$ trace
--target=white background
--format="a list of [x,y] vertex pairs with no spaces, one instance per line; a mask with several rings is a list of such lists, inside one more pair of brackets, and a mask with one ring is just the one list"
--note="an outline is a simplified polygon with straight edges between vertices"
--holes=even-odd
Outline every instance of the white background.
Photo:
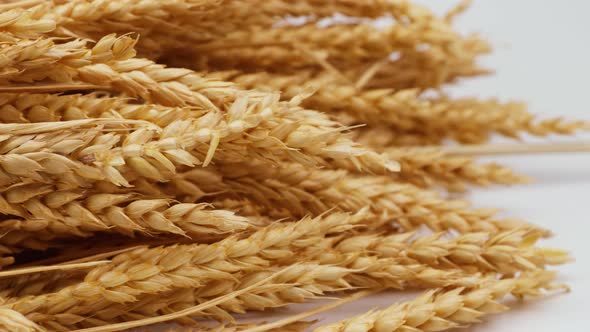
[[[489,77],[467,80],[452,90],[453,94],[526,100],[529,104],[531,111],[546,116],[562,115],[569,118],[590,120],[588,101],[590,73],[590,18],[590,0],[552,1],[475,0],[471,8],[456,21],[456,27],[463,32],[480,32],[495,45],[495,53],[481,62],[496,70],[496,74]],[[557,236],[540,244],[572,250],[577,262],[559,268],[561,280],[572,286],[572,293],[526,302],[503,314],[487,317],[486,322],[462,331],[501,332],[590,331],[590,314],[586,305],[590,298],[590,153],[502,157],[494,159],[520,172],[536,177],[535,185],[475,190],[469,197],[478,206],[503,208],[505,216],[521,217],[553,230]],[[392,292],[365,299],[319,316],[323,323],[339,320],[376,307],[383,307],[411,295]],[[254,317],[261,320],[274,320],[299,311],[301,305]],[[417,1],[440,13],[450,8],[457,0]],[[590,141],[590,135],[573,137]]]

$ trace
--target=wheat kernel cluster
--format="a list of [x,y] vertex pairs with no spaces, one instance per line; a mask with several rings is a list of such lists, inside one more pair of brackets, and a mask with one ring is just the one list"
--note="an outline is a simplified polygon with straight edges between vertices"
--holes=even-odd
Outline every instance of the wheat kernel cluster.
[[[453,20],[468,7],[463,2],[443,16],[405,0],[0,0],[0,331],[17,332],[149,330],[154,323],[178,323],[171,331],[435,332],[475,324],[509,308],[507,298],[529,299],[568,289],[550,267],[572,261],[568,252],[537,244],[553,233],[527,220],[502,216],[492,207],[475,207],[457,195],[477,186],[526,184],[531,179],[499,164],[481,162],[447,148],[470,145],[473,151],[496,135],[507,137],[565,135],[590,128],[590,123],[559,118],[537,119],[522,103],[448,96],[443,88],[458,81],[492,72],[477,63],[492,47],[482,37],[456,32]],[[419,297],[330,324],[314,321],[312,315],[387,289],[423,291]],[[330,299],[327,305],[282,320],[273,319],[273,309],[320,298]],[[243,323],[239,318],[251,311],[267,311],[268,321]],[[386,17],[391,24],[377,28],[372,21]]]

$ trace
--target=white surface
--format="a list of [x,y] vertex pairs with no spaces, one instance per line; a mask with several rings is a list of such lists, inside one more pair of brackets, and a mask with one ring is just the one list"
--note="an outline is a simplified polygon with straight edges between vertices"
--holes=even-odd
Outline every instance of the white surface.
[[[589,37],[590,21],[586,16],[590,9],[590,1],[523,1],[492,1],[476,0],[471,9],[456,22],[460,31],[481,32],[496,45],[495,53],[483,61],[487,66],[498,70],[495,76],[466,81],[452,91],[459,95],[498,96],[504,99],[516,98],[528,101],[533,112],[546,115],[563,115],[567,117],[590,120],[588,109],[588,88],[590,49]],[[528,302],[509,312],[488,318],[486,323],[462,331],[501,332],[544,331],[588,331],[590,319],[585,306],[590,296],[590,154],[553,155],[500,158],[496,159],[520,172],[534,176],[537,180],[534,185],[476,190],[471,196],[476,206],[502,207],[506,216],[521,217],[553,230],[557,236],[541,244],[564,248],[572,251],[577,259],[575,263],[559,268],[561,279],[572,286],[572,293]],[[399,300],[401,296],[392,292],[359,301],[320,316],[323,323],[340,320],[376,307],[382,307]],[[458,1],[419,1],[441,13]],[[283,309],[271,315],[257,316],[262,320],[274,320],[296,311]]]

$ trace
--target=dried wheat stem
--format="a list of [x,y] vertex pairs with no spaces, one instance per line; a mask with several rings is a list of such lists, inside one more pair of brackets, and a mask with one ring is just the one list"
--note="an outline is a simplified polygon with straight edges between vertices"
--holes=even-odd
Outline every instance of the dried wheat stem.
[[27,274],[58,270],[59,271],[74,270],[79,269],[83,269],[107,263],[109,261],[95,261],[83,263],[68,264],[64,264],[48,266],[44,266],[28,268],[22,268],[9,270],[0,272],[0,278],[12,277],[20,275]]
[[476,145],[454,146],[447,146],[441,147],[446,154],[461,156],[478,156],[497,155],[520,154],[553,153],[586,152],[590,152],[590,143],[586,142],[550,142],[548,143],[530,143],[508,144],[494,144]]
[[330,302],[326,304],[293,316],[273,322],[241,330],[241,332],[258,332],[271,331],[274,329],[283,327],[304,319],[335,308],[370,295],[377,293],[380,289],[371,289],[369,290],[359,291],[352,294]]
[[425,293],[415,300],[400,304],[396,304],[384,310],[372,311],[362,315],[339,322],[316,328],[315,332],[326,331],[332,332],[353,330],[358,332],[369,331],[391,332],[396,331],[440,331],[479,322],[479,317],[507,310],[508,308],[497,301],[511,293],[520,296],[542,296],[542,290],[550,290],[556,287],[552,283],[556,275],[545,270],[524,275],[518,278],[499,280],[484,280],[479,287],[471,288],[458,288],[446,291],[442,290],[432,290]]
[[[276,328],[272,328],[263,331],[276,332],[302,332],[308,330],[311,325],[315,324],[315,321],[296,321]],[[259,326],[264,326],[267,324],[261,323],[257,323],[233,324],[227,327],[224,323],[220,323],[219,329],[214,329],[210,332],[216,332],[220,331],[229,332],[238,332],[249,331],[250,329],[254,329]],[[185,326],[179,330],[173,332],[187,332]],[[192,330],[188,330],[189,332]]]

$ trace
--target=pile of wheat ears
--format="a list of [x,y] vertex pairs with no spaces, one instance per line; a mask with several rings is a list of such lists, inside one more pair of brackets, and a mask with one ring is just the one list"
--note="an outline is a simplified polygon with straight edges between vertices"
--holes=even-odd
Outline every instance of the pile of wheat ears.
[[[499,164],[481,163],[460,153],[462,144],[483,144],[496,134],[517,139],[523,133],[541,136],[572,133],[590,128],[588,122],[534,118],[522,103],[450,97],[441,88],[465,78],[489,73],[476,63],[491,47],[480,36],[457,33],[452,26],[454,17],[466,8],[464,2],[442,17],[405,0],[4,0],[0,6],[0,331],[116,331],[163,322],[176,322],[211,331],[295,331],[309,328],[308,316],[385,289],[423,289],[420,297],[328,325],[317,324],[315,331],[386,332],[440,331],[477,323],[484,316],[509,309],[501,301],[508,296],[534,297],[565,288],[546,267],[571,261],[566,251],[536,246],[537,240],[550,236],[550,231],[521,220],[496,216],[496,209],[471,207],[467,201],[447,198],[449,193],[492,184],[511,185],[529,181]],[[234,315],[336,296],[342,297],[317,309],[271,323],[240,324]],[[378,29],[371,20],[386,16],[393,23]]]

